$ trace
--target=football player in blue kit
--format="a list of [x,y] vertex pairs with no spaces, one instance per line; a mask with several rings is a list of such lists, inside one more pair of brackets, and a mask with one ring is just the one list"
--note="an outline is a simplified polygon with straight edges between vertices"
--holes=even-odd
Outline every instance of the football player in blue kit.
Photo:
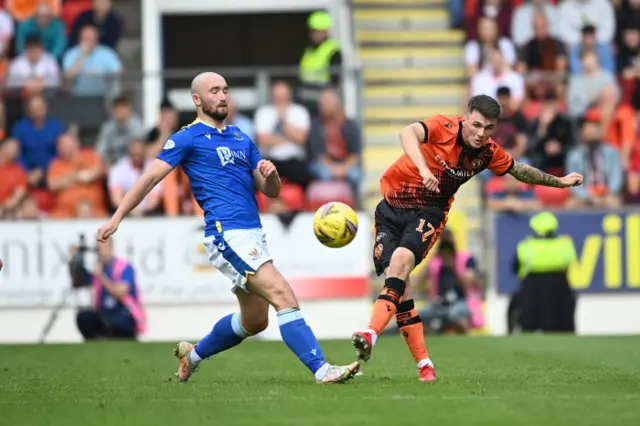
[[179,342],[174,352],[179,362],[177,375],[180,381],[187,381],[198,368],[201,361],[237,345],[246,338],[265,330],[268,324],[268,312],[270,304],[276,310],[282,339],[289,348],[314,375],[317,383],[341,383],[353,378],[360,368],[358,361],[342,367],[327,363],[313,332],[304,319],[296,297],[289,284],[275,267],[269,254],[259,214],[254,187],[269,197],[278,197],[280,189],[280,178],[274,165],[269,161],[262,159],[255,143],[237,127],[223,124],[228,112],[227,101],[228,86],[224,78],[216,73],[202,73],[194,78],[191,88],[192,98],[197,110],[197,120],[170,137],[153,163],[128,192],[110,220],[98,229],[97,240],[102,243],[115,233],[120,223],[162,179],[180,164],[189,179],[194,196],[205,213],[205,229],[204,244],[211,263],[229,279],[239,303],[239,312],[225,316],[214,325],[210,333],[197,343]]

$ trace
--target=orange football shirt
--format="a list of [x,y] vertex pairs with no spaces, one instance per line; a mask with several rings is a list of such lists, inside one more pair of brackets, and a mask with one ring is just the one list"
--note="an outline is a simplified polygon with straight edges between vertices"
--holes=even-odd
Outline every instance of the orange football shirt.
[[423,208],[429,206],[442,207],[447,213],[454,200],[454,196],[460,186],[485,169],[489,169],[500,176],[506,174],[513,165],[513,158],[489,137],[483,148],[474,149],[464,144],[461,133],[461,117],[448,117],[437,115],[422,121],[427,129],[426,140],[421,145],[421,150],[426,160],[427,165],[439,182],[439,193],[427,190],[423,184],[418,169],[405,153],[387,169],[381,179],[381,191],[388,204],[394,207],[405,208]]

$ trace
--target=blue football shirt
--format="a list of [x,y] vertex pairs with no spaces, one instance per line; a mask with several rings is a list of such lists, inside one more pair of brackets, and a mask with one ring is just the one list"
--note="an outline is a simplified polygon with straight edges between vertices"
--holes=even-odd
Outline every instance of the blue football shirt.
[[205,237],[226,230],[260,228],[261,224],[254,187],[253,172],[262,158],[253,140],[235,126],[228,125],[221,130],[197,120],[171,136],[157,157],[174,167],[181,165],[189,180],[195,198],[205,213]]

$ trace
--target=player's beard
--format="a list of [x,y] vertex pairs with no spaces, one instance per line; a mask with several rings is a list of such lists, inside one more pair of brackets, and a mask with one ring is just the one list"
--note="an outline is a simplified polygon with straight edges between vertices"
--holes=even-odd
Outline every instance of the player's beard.
[[223,111],[219,110],[220,106],[217,106],[213,108],[211,108],[205,105],[203,105],[202,109],[203,113],[215,121],[220,121],[220,122],[225,120],[228,114],[228,110],[226,105],[224,106],[225,110]]

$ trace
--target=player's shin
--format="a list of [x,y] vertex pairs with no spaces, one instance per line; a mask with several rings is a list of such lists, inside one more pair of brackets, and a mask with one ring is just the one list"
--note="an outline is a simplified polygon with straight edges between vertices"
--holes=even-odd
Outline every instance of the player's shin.
[[216,354],[231,348],[242,342],[245,338],[250,336],[251,334],[243,328],[240,322],[240,314],[236,312],[228,315],[220,319],[214,326],[210,333],[201,340],[189,354],[191,362],[195,364]]
[[382,291],[378,297],[374,305],[373,312],[368,328],[376,333],[376,337],[380,335],[383,329],[386,327],[398,310],[398,306],[406,288],[406,282],[400,278],[390,277],[385,280],[385,285]]
[[304,319],[299,308],[282,309],[277,313],[279,326],[282,338],[285,343],[289,348],[308,369],[315,375],[317,379],[322,377],[329,366],[325,361],[323,353],[313,332]]
[[423,325],[421,320],[415,308],[413,299],[404,301],[398,305],[398,310],[396,314],[397,325],[407,345],[419,368],[431,364],[425,341]]

